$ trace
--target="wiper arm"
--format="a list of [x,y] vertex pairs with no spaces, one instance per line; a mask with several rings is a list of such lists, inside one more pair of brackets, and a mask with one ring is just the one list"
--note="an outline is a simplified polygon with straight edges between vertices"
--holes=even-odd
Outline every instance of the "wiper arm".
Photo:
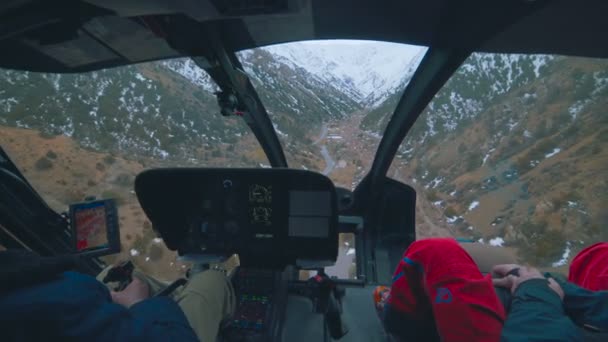
[[221,90],[220,96],[227,97],[232,96],[235,101],[234,107],[244,119],[261,145],[272,167],[287,167],[287,161],[275,130],[266,110],[250,80],[234,52],[228,52],[222,42],[216,29],[209,29],[208,34],[214,55],[214,65],[210,65],[206,59],[198,58],[193,58],[194,62],[200,67],[206,70],[213,80],[217,83]]

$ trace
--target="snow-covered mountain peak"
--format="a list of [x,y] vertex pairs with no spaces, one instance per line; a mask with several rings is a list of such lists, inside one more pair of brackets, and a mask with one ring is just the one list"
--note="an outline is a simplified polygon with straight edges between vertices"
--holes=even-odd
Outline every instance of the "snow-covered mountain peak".
[[408,45],[383,42],[368,41],[326,40],[324,41],[312,41],[289,43],[262,47],[286,64],[304,69],[314,75],[331,83],[355,100],[363,104],[374,105],[383,101],[386,97],[410,78],[421,58],[426,48]]

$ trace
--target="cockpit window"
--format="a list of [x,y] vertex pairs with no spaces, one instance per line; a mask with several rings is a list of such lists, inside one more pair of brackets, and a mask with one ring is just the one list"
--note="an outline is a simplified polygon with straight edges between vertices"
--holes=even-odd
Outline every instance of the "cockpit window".
[[424,111],[402,144],[389,172],[389,176],[414,186],[418,192],[417,225],[418,237],[448,236],[504,248],[524,262],[543,267],[564,270],[579,250],[595,242],[606,240],[608,219],[604,205],[608,199],[608,118],[605,114],[608,95],[608,60],[559,56],[484,54],[477,53],[470,56]]
[[289,43],[253,49],[240,52],[239,57],[268,111],[284,149],[290,167],[312,170],[326,174],[338,185],[349,189],[354,188],[369,169],[381,137],[375,131],[375,118],[370,113],[381,107],[392,111],[397,103],[386,102],[392,95],[401,93],[416,69],[426,51],[424,47],[371,41],[327,40]]

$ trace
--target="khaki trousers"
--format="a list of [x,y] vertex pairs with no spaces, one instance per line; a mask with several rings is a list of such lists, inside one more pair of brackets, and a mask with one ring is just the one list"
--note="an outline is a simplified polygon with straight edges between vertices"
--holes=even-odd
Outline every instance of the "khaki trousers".
[[[224,273],[218,271],[210,270],[194,274],[184,286],[175,290],[170,296],[181,308],[199,339],[204,342],[216,340],[222,320],[226,319],[232,315],[236,307],[236,298],[233,287]],[[157,293],[169,284],[148,276],[136,269],[133,275],[148,283],[150,287],[152,296]],[[109,266],[96,277],[101,282],[105,275],[112,266]]]

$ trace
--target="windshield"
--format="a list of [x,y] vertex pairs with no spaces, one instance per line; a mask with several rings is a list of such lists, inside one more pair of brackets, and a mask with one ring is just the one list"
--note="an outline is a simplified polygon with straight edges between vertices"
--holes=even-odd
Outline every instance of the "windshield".
[[[608,193],[608,118],[605,107],[608,96],[608,60],[542,55],[512,55],[476,53],[469,57],[424,111],[402,144],[389,172],[389,176],[414,186],[418,193],[416,222],[418,238],[437,236],[450,236],[503,248],[515,255],[520,261],[545,268],[566,271],[574,255],[583,248],[595,242],[606,241],[608,218],[605,209]],[[389,117],[384,110],[375,130],[380,131]]]
[[[107,262],[130,258],[147,273],[166,279],[175,279],[185,268],[155,235],[134,194],[133,181],[137,174],[147,168],[173,166],[236,167],[269,167],[267,157],[241,117],[221,117],[214,94],[217,87],[207,74],[188,59],[174,59],[79,74],[63,75],[0,70],[0,144],[50,206],[58,212],[66,211],[69,204],[82,201],[86,197],[115,198],[119,206],[122,254],[105,258]],[[354,188],[370,166],[381,135],[371,129],[369,112],[374,108],[393,109],[396,103],[385,102],[394,94],[400,94],[411,77],[426,50],[420,47],[378,42],[346,41],[314,41],[278,45],[239,52],[239,57],[268,111],[285,152],[290,167],[318,171],[330,176],[339,187]],[[333,270],[338,276],[353,277],[354,235],[342,235],[339,267]]]
[[351,189],[355,187],[368,170],[381,137],[377,132],[370,131],[366,122],[374,120],[369,115],[370,111],[379,106],[392,111],[397,103],[385,103],[394,94],[401,94],[427,50],[423,47],[372,41],[326,40],[288,43],[241,51],[238,55],[268,111],[284,149],[290,167],[313,170],[329,176],[336,185]]

